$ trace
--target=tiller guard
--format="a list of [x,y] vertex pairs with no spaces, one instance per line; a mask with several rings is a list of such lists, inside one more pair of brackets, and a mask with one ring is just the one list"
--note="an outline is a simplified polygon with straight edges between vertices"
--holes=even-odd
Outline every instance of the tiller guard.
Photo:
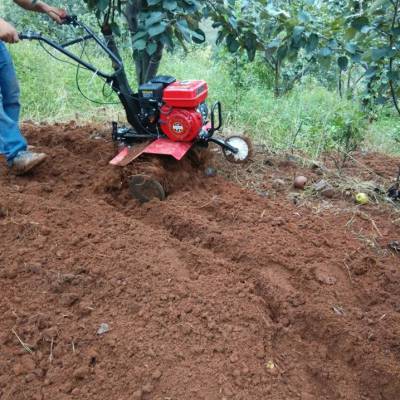
[[110,161],[110,164],[116,166],[125,166],[143,154],[152,154],[170,156],[179,161],[184,157],[194,144],[194,142],[175,142],[166,138],[160,138],[151,142],[147,142],[140,145],[136,145],[132,147],[126,146]]

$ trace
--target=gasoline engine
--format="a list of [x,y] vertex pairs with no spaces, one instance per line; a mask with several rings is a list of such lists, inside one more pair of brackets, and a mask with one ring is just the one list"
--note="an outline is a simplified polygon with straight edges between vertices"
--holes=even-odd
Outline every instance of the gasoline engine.
[[207,126],[209,110],[205,102],[208,95],[208,87],[206,82],[201,80],[185,81],[178,81],[174,78],[169,76],[159,76],[144,84],[139,87],[139,100],[141,108],[141,119],[143,124],[149,129],[155,132],[157,128],[171,140],[177,142],[191,142],[197,139],[202,130],[203,126]]

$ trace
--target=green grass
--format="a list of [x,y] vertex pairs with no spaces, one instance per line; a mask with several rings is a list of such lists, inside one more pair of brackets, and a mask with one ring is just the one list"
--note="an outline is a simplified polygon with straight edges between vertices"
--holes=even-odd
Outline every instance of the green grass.
[[[358,102],[340,99],[338,94],[309,82],[297,87],[288,95],[278,99],[274,98],[272,91],[267,87],[250,64],[241,74],[239,88],[229,72],[229,67],[223,61],[215,62],[211,48],[198,48],[187,53],[165,54],[159,73],[173,75],[180,79],[203,79],[208,82],[210,89],[210,102],[218,99],[223,103],[225,124],[231,131],[241,132],[245,131],[274,150],[286,150],[293,147],[316,157],[323,151],[337,128],[335,125],[338,113],[358,123],[360,114]],[[76,68],[67,64],[58,62],[47,55],[37,44],[24,42],[11,47],[22,88],[23,118],[38,121],[44,120],[52,122],[74,120],[93,122],[104,122],[114,120],[124,120],[124,115],[121,105],[100,105],[89,102],[80,95],[76,87]],[[377,121],[364,127],[367,139],[365,146],[379,150],[394,153],[400,152],[400,147],[393,137],[399,137],[400,120],[392,116],[382,115]],[[117,101],[114,96],[105,100],[102,96],[103,82],[92,74],[81,70],[79,79],[82,89],[87,96],[100,101]],[[126,51],[126,66],[131,82],[135,83],[133,66]],[[94,57],[98,66],[105,69],[109,68],[108,60],[103,57]]]

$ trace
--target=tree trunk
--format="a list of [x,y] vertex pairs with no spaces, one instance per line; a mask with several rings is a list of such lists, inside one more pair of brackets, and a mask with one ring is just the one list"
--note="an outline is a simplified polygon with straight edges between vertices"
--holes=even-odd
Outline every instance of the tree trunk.
[[[115,55],[121,61],[121,57],[112,31],[109,25],[103,24],[102,29],[102,34],[105,39],[107,46]],[[120,85],[120,89],[127,93],[131,93],[131,89],[124,69],[118,74],[118,80]],[[116,70],[118,69],[118,65],[113,62],[113,69]]]
[[274,85],[274,94],[277,99],[280,95],[280,63],[277,59],[275,62],[275,66]]
[[280,92],[281,95],[285,95],[291,91],[294,87],[296,83],[300,81],[309,71],[311,67],[311,64],[309,64],[308,66],[301,71],[296,74],[293,78],[286,83],[286,85]]
[[146,66],[147,67],[146,69],[145,82],[151,79],[156,76],[160,65],[163,54],[164,47],[162,43],[157,43],[157,49],[155,53],[150,57],[148,58],[148,62]]
[[[392,79],[389,79],[389,83],[390,91],[394,107],[400,116],[400,107],[398,102],[397,95],[395,90],[394,83]],[[395,27],[399,10],[399,5],[400,1],[398,0],[394,2],[392,2],[394,9],[393,13],[392,24],[391,26],[393,31]],[[389,48],[392,49],[394,45],[395,41],[395,38],[392,32],[389,36]],[[390,56],[389,63],[389,71],[392,75],[393,69],[393,64],[394,58]]]
[[348,70],[347,79],[347,80],[346,96],[349,100],[352,96],[353,95],[351,86],[352,74],[353,65],[351,65]]
[[[135,64],[136,70],[137,84],[139,85],[148,81],[157,75],[163,53],[164,46],[160,43],[158,43],[156,52],[150,56],[149,56],[146,50],[139,51],[134,49],[132,51],[132,56]],[[130,0],[127,5],[125,11],[128,25],[131,36],[131,38],[139,31],[139,24],[138,17],[143,5],[143,0]],[[133,47],[133,40],[132,42],[132,49]]]
[[[124,108],[128,122],[134,127],[139,127],[137,116],[139,112],[139,104],[134,96],[126,75],[125,69],[123,68],[119,70],[119,66],[113,63],[113,69],[116,71],[115,76],[116,80],[111,81],[114,90],[117,94]],[[103,24],[102,29],[102,33],[106,41],[107,46],[115,55],[121,61],[121,57],[111,28],[106,20]]]
[[340,98],[343,98],[343,92],[342,87],[343,83],[342,78],[342,71],[339,67],[338,76],[338,89]]

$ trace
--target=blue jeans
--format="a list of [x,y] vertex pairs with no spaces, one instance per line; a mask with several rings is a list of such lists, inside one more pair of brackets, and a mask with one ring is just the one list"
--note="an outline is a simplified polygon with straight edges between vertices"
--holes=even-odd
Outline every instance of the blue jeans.
[[4,155],[10,165],[19,151],[27,150],[27,143],[19,128],[19,118],[20,110],[19,95],[20,95],[18,83],[14,67],[11,57],[4,43],[0,41],[0,154]]

